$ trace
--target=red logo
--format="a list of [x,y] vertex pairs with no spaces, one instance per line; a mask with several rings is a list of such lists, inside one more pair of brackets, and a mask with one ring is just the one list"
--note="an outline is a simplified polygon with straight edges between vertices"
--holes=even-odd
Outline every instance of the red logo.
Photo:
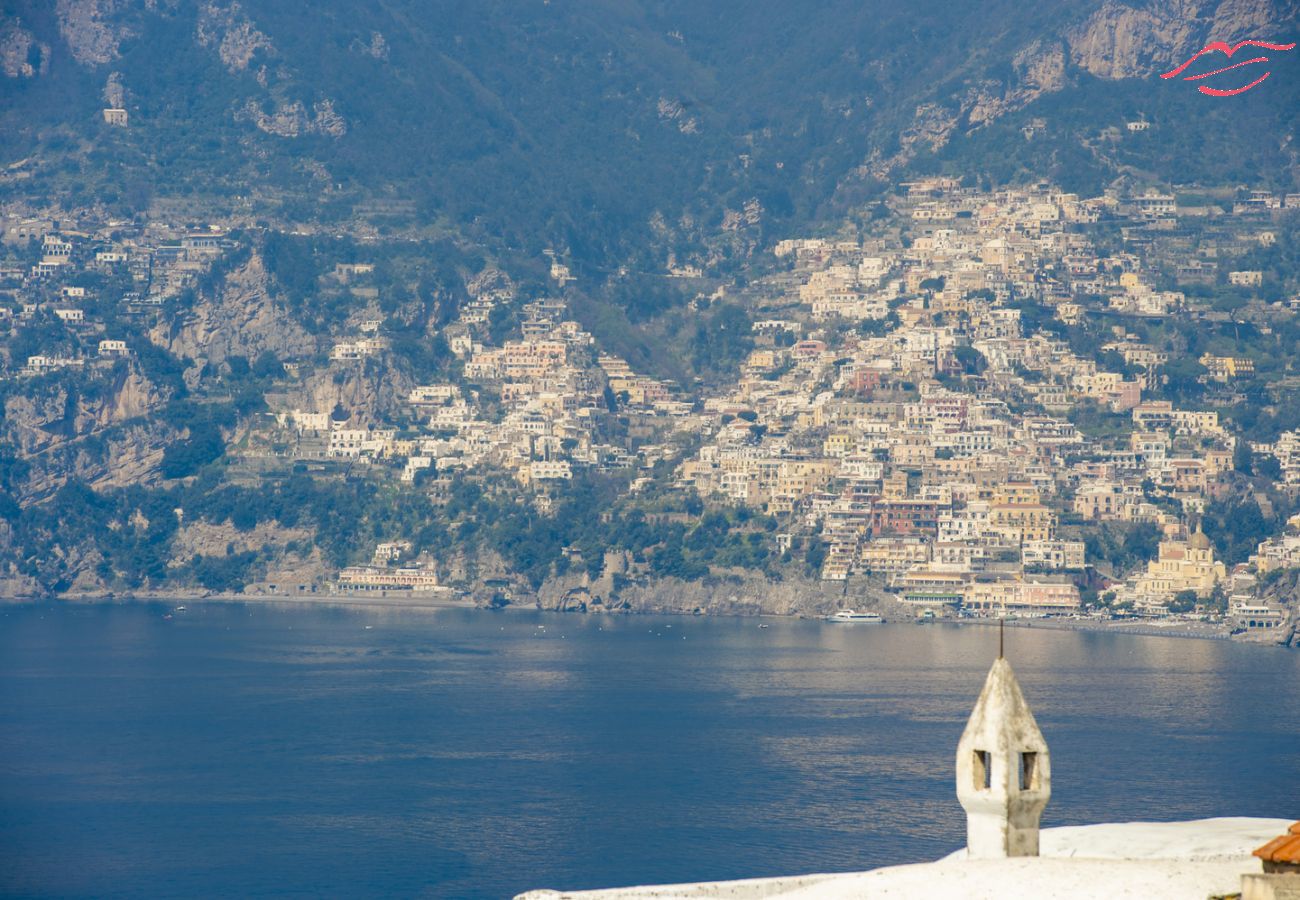
[[[1246,40],[1230,46],[1222,41],[1211,42],[1178,67],[1160,76],[1163,80],[1177,77],[1202,56],[1214,52],[1222,52],[1230,59],[1237,50],[1247,46],[1277,51],[1287,51],[1296,47],[1296,43],[1281,44],[1250,40]],[[1244,86],[1231,89],[1219,89],[1202,84],[1197,87],[1201,93],[1218,97],[1234,96],[1245,92],[1257,86],[1270,76],[1271,71],[1267,71],[1262,75]],[[1257,57],[1207,72],[1184,77],[1183,81],[1196,81],[1262,62],[1269,62],[1269,56]]]

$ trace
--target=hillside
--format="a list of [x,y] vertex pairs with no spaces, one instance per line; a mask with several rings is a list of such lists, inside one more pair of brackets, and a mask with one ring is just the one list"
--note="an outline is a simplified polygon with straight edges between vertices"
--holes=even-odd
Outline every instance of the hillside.
[[[1158,76],[1210,39],[1285,35],[1295,4],[1245,2],[1051,5],[847,4],[615,2],[315,4],[310,16],[271,2],[8,1],[0,23],[0,596],[137,592],[309,592],[374,588],[390,579],[462,592],[482,603],[535,602],[548,607],[820,612],[847,596],[939,599],[979,615],[994,608],[1199,617],[1275,640],[1294,618],[1278,573],[1300,568],[1300,319],[1300,196],[1294,136],[1300,56],[1279,55],[1260,90],[1220,99]],[[1265,612],[1233,618],[1242,598],[1259,598]]]
[[[1098,3],[1049,4],[924,2],[903,8],[883,0],[817,3],[582,0],[563,2],[313,4],[310,15],[273,0],[126,3],[119,0],[6,0],[0,32],[0,160],[6,167],[0,195],[136,212],[161,199],[192,198],[202,209],[331,229],[361,220],[385,231],[453,234],[501,252],[534,259],[546,247],[566,253],[579,272],[602,278],[614,267],[660,271],[668,258],[722,266],[767,239],[860,204],[890,181],[918,172],[947,172],[999,182],[1048,178],[1088,194],[1121,172],[1167,181],[1244,181],[1295,186],[1294,114],[1300,103],[1300,56],[1280,58],[1269,85],[1225,103],[1153,77],[1211,39],[1266,37],[1288,31],[1297,13],[1293,2]],[[1102,133],[1141,116],[1155,126],[1139,140],[1119,141]],[[105,126],[100,109],[120,105],[130,114],[128,128]]]

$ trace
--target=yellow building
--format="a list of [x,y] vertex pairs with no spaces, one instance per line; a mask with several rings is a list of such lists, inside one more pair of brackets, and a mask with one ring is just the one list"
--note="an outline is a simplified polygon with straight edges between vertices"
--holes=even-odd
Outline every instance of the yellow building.
[[1253,375],[1255,370],[1254,361],[1248,358],[1240,357],[1224,357],[1216,356],[1206,353],[1198,361],[1207,368],[1209,377],[1222,381]]
[[1225,564],[1216,560],[1208,537],[1200,529],[1186,541],[1164,541],[1160,543],[1157,559],[1149,562],[1147,572],[1139,577],[1136,584],[1138,593],[1150,597],[1172,598],[1177,593],[1188,590],[1195,591],[1198,597],[1207,597],[1218,583],[1226,578]]
[[1055,526],[1055,515],[1049,507],[1038,503],[1000,503],[989,508],[989,523],[994,529],[1020,542],[1031,541],[1046,541],[1053,537]]
[[995,504],[1038,504],[1041,500],[1040,492],[1033,483],[1025,481],[1010,481],[998,485],[993,492],[992,499]]
[[846,432],[838,432],[828,436],[823,443],[823,455],[830,457],[837,457],[846,455],[851,452],[856,444],[856,439],[853,434]]

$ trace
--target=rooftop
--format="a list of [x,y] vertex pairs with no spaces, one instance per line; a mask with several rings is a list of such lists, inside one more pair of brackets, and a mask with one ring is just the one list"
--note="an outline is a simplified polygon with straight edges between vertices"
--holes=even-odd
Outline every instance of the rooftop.
[[1296,822],[1290,826],[1287,832],[1255,850],[1252,855],[1260,858],[1266,862],[1283,863],[1290,865],[1300,865],[1300,822]]
[[[1161,823],[1128,823],[1050,828],[1041,831],[1040,856],[999,859],[967,859],[964,850],[936,862],[883,868],[859,873],[808,875],[792,877],[573,892],[531,891],[517,900],[747,900],[846,900],[850,898],[926,898],[930,900],[1000,900],[1013,896],[1042,900],[1093,900],[1098,897],[1170,900],[1239,892],[1242,874],[1259,872],[1259,861],[1252,857],[1252,849],[1288,828],[1290,820],[1237,817]],[[1279,839],[1300,841],[1294,834]]]

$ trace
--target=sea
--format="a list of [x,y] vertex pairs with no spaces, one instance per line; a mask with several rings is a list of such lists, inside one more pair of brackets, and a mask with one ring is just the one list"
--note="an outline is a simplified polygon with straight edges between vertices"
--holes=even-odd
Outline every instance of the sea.
[[[803,620],[248,605],[139,603],[123,605],[7,605],[0,608],[0,895],[8,897],[392,897],[505,898],[532,888],[572,889],[854,870],[935,859],[963,845],[964,817],[954,792],[955,745],[998,646],[997,628],[938,624],[845,625]],[[1219,641],[1033,629],[1006,629],[1006,651],[1052,752],[1053,791],[1043,825],[1228,816],[1300,817],[1300,652]]]

